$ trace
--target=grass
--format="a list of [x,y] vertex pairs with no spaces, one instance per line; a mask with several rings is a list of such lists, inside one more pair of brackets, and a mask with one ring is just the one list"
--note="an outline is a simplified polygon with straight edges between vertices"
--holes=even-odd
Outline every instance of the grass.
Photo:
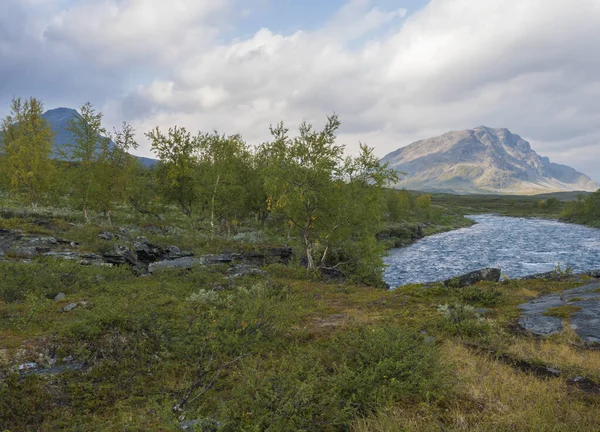
[[563,319],[568,319],[574,314],[582,309],[581,307],[571,305],[567,305],[548,309],[543,315],[555,317]]
[[[181,421],[194,421],[200,431],[268,430],[403,431],[595,430],[600,412],[600,398],[568,387],[564,380],[581,375],[600,383],[600,352],[584,350],[572,328],[544,340],[517,331],[518,305],[544,294],[560,292],[578,285],[568,280],[509,280],[456,289],[441,286],[410,285],[389,291],[346,282],[307,279],[305,270],[295,265],[267,265],[268,277],[228,279],[226,266],[180,270],[163,269],[148,277],[137,277],[125,268],[86,267],[63,261],[37,259],[30,263],[0,262],[0,425],[8,430],[118,431],[123,430],[179,430]],[[85,226],[74,214],[67,217],[51,211],[42,215],[16,212],[0,220],[0,228],[21,229],[27,233],[59,236],[80,242],[79,249],[99,252],[113,244],[97,238],[98,233],[109,229],[100,218]],[[211,239],[191,227],[169,223],[159,230],[141,228],[143,224],[125,215],[119,223],[130,223],[132,236],[143,235],[160,244],[174,244],[196,252],[220,252],[266,246],[227,238]],[[51,375],[21,375],[15,366],[33,361],[46,368],[53,363],[84,363],[83,370]],[[561,369],[562,377],[548,379],[525,373],[498,359],[502,355],[533,364]],[[571,305],[552,312],[565,319],[576,310]],[[62,312],[67,303],[87,301],[70,312]],[[67,295],[61,300],[53,300],[59,291]],[[279,239],[267,236],[275,244]]]

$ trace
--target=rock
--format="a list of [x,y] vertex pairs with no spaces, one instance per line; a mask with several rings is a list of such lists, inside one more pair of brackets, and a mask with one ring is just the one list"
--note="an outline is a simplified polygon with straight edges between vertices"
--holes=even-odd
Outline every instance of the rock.
[[153,244],[143,237],[138,237],[134,245],[135,253],[140,261],[146,263],[168,260],[193,256],[193,254],[189,252],[185,252],[176,246],[172,245],[164,248]]
[[203,259],[199,258],[187,257],[183,257],[185,258],[180,258],[152,263],[149,265],[148,270],[151,273],[157,269],[164,268],[189,269],[193,268],[194,266],[205,265],[206,263]]
[[39,366],[37,363],[33,362],[27,362],[29,363],[24,363],[17,366],[17,369],[22,372],[33,370],[39,368]]
[[486,268],[484,269],[478,270],[470,273],[452,278],[447,280],[443,282],[445,286],[455,288],[461,288],[473,285],[481,281],[499,282],[501,275],[501,270],[494,268]]
[[108,232],[104,232],[96,236],[100,239],[110,241],[115,237],[113,233]]
[[580,338],[585,342],[595,344],[600,343],[600,283],[592,283],[556,294],[546,295],[532,301],[519,306],[525,315],[517,321],[521,326],[532,333],[545,336],[560,332],[563,328],[563,322],[561,318],[545,315],[550,309],[565,306],[572,306],[577,307],[569,318],[570,324]]
[[89,303],[86,301],[81,301],[77,302],[71,303],[62,308],[62,311],[65,312],[70,312],[76,308],[80,306],[85,306]]
[[171,245],[172,246],[168,246],[165,250],[165,255],[163,259],[167,259],[170,260],[180,258],[189,257],[193,256],[193,253],[189,252],[183,251],[179,248],[177,246]]
[[53,300],[58,301],[62,300],[67,296],[63,293],[58,293],[54,298]]
[[561,318],[541,315],[524,316],[518,320],[519,325],[526,329],[530,332],[537,335],[546,336],[558,333],[563,330],[563,324]]
[[75,309],[79,304],[77,303],[71,303],[62,308],[63,313],[64,312],[69,312]]
[[200,421],[198,420],[189,420],[187,421],[182,421],[179,426],[182,431],[189,431],[193,430],[199,425]]
[[154,262],[161,260],[165,255],[165,251],[161,247],[151,244],[146,238],[142,237],[138,237],[134,245],[134,249],[136,254],[139,261],[147,263]]
[[600,278],[600,269],[596,270],[591,270],[584,273],[586,275],[595,278]]
[[246,276],[257,276],[264,277],[268,276],[268,273],[261,269],[243,264],[235,264],[229,269],[228,274],[229,272],[229,277],[233,279]]
[[138,260],[136,255],[126,246],[118,245],[113,248],[112,252],[108,252],[104,253],[103,257],[106,262],[110,264],[119,265],[129,265],[136,268],[140,267],[140,264]]

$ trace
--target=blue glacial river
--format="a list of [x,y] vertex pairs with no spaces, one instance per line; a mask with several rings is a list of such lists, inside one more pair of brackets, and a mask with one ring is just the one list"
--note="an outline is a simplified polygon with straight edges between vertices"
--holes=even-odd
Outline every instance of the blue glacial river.
[[485,267],[502,268],[502,273],[510,278],[514,278],[554,270],[558,264],[562,269],[571,268],[576,272],[596,269],[600,269],[600,230],[572,224],[566,224],[550,220],[506,217],[490,215],[469,216],[478,223],[471,227],[427,237],[406,248],[393,249],[385,259],[387,266],[384,279],[392,288],[411,283],[422,283],[442,280]]

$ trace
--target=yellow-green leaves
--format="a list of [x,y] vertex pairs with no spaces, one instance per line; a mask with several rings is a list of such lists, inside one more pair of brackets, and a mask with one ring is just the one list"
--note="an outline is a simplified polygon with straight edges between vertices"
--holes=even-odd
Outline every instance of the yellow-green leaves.
[[25,99],[15,98],[12,102],[10,115],[3,120],[1,133],[3,152],[3,171],[8,174],[11,189],[14,194],[35,207],[48,191],[55,168],[50,160],[53,142],[53,133],[48,123],[42,118],[43,106],[41,102],[34,98]]

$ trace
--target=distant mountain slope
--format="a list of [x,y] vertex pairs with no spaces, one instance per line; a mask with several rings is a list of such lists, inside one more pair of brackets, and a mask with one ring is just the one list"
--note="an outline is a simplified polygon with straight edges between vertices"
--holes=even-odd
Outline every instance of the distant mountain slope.
[[473,129],[449,132],[441,136],[419,141],[394,151],[383,158],[381,162],[387,162],[391,168],[407,173],[397,186],[409,189],[461,193],[490,193],[527,194],[561,191],[596,191],[600,185],[585,175],[568,166],[553,163],[546,157],[541,157],[533,150],[528,142],[504,128],[496,129],[481,126]]
[[[69,121],[74,117],[80,118],[81,116],[76,110],[68,108],[58,108],[49,110],[41,116],[46,119],[52,128],[55,134],[55,146],[54,157],[60,157],[59,149],[65,150],[65,145],[71,143],[73,140],[73,135],[68,129]],[[158,162],[154,159],[144,157],[136,156],[144,166],[149,167]]]

